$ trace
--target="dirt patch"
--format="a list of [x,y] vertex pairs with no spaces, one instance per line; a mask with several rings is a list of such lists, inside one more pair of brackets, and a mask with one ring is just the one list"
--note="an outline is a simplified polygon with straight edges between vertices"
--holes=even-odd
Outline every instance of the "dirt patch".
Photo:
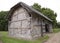
[[48,35],[51,37],[45,42],[43,43],[60,43],[60,31],[59,33],[55,33],[51,35]]
[[0,41],[0,43],[2,43],[2,41]]

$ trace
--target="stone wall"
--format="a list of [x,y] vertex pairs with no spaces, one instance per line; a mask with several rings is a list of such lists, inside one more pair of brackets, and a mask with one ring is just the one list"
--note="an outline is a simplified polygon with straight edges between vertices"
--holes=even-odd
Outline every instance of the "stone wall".
[[40,18],[36,15],[32,15],[31,24],[31,34],[33,39],[36,38],[40,37],[41,35],[41,22]]
[[50,32],[53,32],[53,28],[51,23],[50,22],[49,27]]
[[9,25],[8,29],[9,31],[9,35],[15,37],[28,38],[30,39],[31,38],[30,31],[30,19],[26,10],[22,8],[17,9],[15,12],[14,12],[12,17],[11,20],[10,22],[9,20]]

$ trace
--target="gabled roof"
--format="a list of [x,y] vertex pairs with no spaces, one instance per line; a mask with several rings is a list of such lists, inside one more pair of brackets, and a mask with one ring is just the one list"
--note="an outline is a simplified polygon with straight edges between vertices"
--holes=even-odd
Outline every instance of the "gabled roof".
[[22,2],[17,3],[15,6],[13,6],[9,12],[8,20],[10,17],[11,17],[13,12],[18,8],[22,6],[24,8],[30,12],[36,12],[34,13],[38,14],[49,21],[52,22],[52,20],[40,12],[36,10],[30,6],[29,6],[26,4]]

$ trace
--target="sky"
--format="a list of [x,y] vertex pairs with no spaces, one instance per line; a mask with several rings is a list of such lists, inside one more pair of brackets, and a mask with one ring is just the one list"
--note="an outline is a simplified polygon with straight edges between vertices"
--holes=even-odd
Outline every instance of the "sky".
[[41,7],[49,8],[53,10],[53,11],[57,13],[57,18],[56,18],[58,23],[59,21],[60,23],[60,1],[58,0],[0,0],[0,11],[6,11],[10,10],[11,6],[12,7],[19,2],[23,2],[30,6],[34,4],[35,3],[37,3],[41,5]]

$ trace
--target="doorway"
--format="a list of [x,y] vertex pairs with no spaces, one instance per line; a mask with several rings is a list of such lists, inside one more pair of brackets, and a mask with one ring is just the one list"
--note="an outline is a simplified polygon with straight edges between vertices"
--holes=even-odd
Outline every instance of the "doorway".
[[45,31],[48,32],[49,32],[49,25],[47,24],[45,24]]

